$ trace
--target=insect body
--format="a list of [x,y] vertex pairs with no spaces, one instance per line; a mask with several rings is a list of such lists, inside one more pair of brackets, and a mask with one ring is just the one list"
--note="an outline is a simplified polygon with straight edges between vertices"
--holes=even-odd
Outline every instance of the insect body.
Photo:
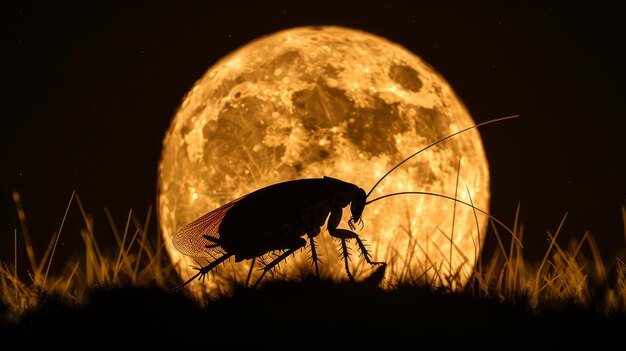
[[[467,205],[484,214],[488,214],[472,205],[444,195],[421,192],[405,192],[385,195],[370,201],[366,199],[385,177],[408,160],[429,148],[465,131],[487,124],[516,117],[512,116],[485,122],[462,130],[437,141],[409,156],[382,176],[368,193],[356,185],[329,177],[296,180],[279,183],[260,189],[222,206],[206,214],[182,228],[174,235],[173,244],[180,252],[188,256],[203,259],[214,257],[213,261],[204,267],[196,268],[199,272],[174,290],[179,290],[198,277],[203,277],[216,266],[233,256],[236,262],[248,259],[255,259],[273,251],[285,250],[266,265],[254,286],[258,285],[265,274],[283,260],[307,244],[306,236],[309,240],[312,259],[319,275],[318,262],[314,238],[319,235],[325,222],[330,235],[341,240],[343,254],[346,271],[350,279],[354,279],[349,271],[346,240],[354,238],[366,261],[372,265],[384,263],[372,261],[363,242],[354,230],[357,224],[362,224],[362,214],[366,205],[378,200],[395,195],[413,194],[439,196]],[[343,208],[350,205],[351,217],[348,223],[352,230],[339,229]],[[496,219],[489,216],[502,225],[515,237],[514,233]]]
[[[306,245],[305,235],[309,238],[312,256],[318,272],[314,238],[320,234],[322,226],[327,222],[327,228],[330,235],[343,241],[345,250],[345,239],[355,239],[369,264],[381,264],[371,260],[363,242],[355,232],[337,228],[341,220],[343,208],[350,204],[351,216],[349,223],[353,230],[355,224],[361,222],[361,216],[365,207],[366,195],[365,191],[357,186],[334,178],[324,178],[293,180],[272,185],[253,192],[213,211],[184,227],[174,236],[173,245],[184,254],[193,257],[203,257],[215,250],[223,251],[223,255],[213,262],[219,263],[234,255],[236,262],[259,257],[276,250],[287,250],[264,267],[263,274],[294,252]],[[212,263],[198,271],[200,275],[210,270]],[[343,256],[347,261],[347,251]],[[346,270],[350,276],[346,260]]]

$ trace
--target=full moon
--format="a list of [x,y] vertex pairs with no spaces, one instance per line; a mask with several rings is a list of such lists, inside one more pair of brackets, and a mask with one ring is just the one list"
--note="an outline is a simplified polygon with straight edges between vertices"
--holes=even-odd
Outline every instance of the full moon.
[[[363,31],[333,26],[292,28],[259,38],[229,54],[210,67],[186,95],[174,117],[164,140],[159,172],[159,222],[170,258],[183,280],[196,273],[188,267],[197,264],[194,259],[182,255],[172,246],[172,237],[178,229],[213,209],[260,188],[288,180],[328,176],[352,183],[368,191],[388,170],[408,156],[437,140],[475,124],[467,110],[446,81],[431,66],[399,44]],[[363,216],[365,227],[357,233],[365,240],[374,259],[388,263],[384,284],[414,281],[425,277],[444,285],[452,275],[460,282],[466,281],[474,266],[487,226],[488,218],[452,200],[420,195],[402,195],[380,200],[366,207]],[[474,129],[454,137],[426,151],[399,167],[379,185],[367,200],[399,191],[424,191],[455,197],[487,211],[490,199],[488,165],[479,133]],[[337,241],[323,231],[316,239],[323,263],[319,271],[324,278],[347,280]],[[210,292],[227,291],[229,283],[246,281],[251,261],[235,262],[232,258],[208,276],[205,289]],[[308,245],[280,266],[273,278],[289,279],[313,273]],[[356,246],[352,243],[351,268],[357,278],[367,276],[372,270],[358,254]],[[349,208],[345,208],[341,228],[348,228]]]

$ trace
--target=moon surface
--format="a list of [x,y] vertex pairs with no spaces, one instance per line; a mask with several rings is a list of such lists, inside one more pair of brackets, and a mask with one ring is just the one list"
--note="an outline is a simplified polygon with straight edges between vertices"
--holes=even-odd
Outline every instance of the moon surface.
[[[174,232],[201,215],[250,192],[274,183],[295,179],[329,176],[353,183],[368,191],[384,173],[406,157],[435,141],[474,124],[467,110],[444,78],[423,60],[398,44],[367,32],[334,26],[292,28],[259,38],[229,54],[213,65],[185,96],[164,139],[159,172],[159,221],[168,252],[183,280],[196,273],[188,267],[196,262],[180,254],[171,244]],[[374,260],[388,262],[385,285],[431,277],[438,284],[445,284],[450,275],[458,276],[461,283],[467,279],[475,263],[487,226],[487,218],[467,207],[449,200],[428,196],[409,195],[391,197],[366,206],[363,216],[365,227],[358,233],[368,244]],[[368,199],[399,191],[424,191],[453,196],[487,211],[490,199],[488,164],[479,133],[474,129],[429,149],[398,168],[379,185]],[[316,238],[323,263],[320,267],[322,276],[340,280],[347,279],[336,241],[322,227],[322,234]],[[205,284],[207,291],[226,291],[233,280],[245,282],[250,261],[236,263],[232,259],[214,271]],[[308,246],[280,265],[276,275],[287,279],[312,272]],[[351,267],[357,278],[367,276],[371,271],[352,242]],[[348,228],[349,211],[346,207],[340,228]]]

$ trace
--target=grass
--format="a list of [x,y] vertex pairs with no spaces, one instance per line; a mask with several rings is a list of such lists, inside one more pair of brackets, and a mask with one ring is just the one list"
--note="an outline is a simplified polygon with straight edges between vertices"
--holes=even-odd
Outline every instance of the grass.
[[[15,242],[15,255],[13,264],[0,260],[0,290],[1,302],[7,309],[7,319],[16,321],[26,312],[38,306],[42,299],[52,295],[70,303],[79,304],[84,303],[89,292],[95,288],[127,286],[165,288],[172,285],[175,279],[173,269],[170,265],[160,236],[150,235],[150,226],[153,210],[148,210],[146,218],[141,222],[130,210],[121,230],[109,211],[104,209],[116,246],[113,251],[104,251],[98,243],[94,230],[93,217],[88,215],[82,202],[77,194],[72,194],[61,222],[59,230],[53,234],[43,255],[37,258],[25,221],[25,217],[19,194],[14,192],[13,197],[17,210],[29,265],[27,277],[19,276],[17,268],[17,246],[18,238],[16,229],[14,234]],[[82,218],[83,226],[79,234],[84,244],[84,250],[78,258],[67,263],[63,273],[55,276],[49,274],[60,237],[67,234],[63,233],[63,228],[72,205],[76,206]]]
[[[19,194],[14,192],[13,196],[20,222],[20,230],[12,233],[15,243],[14,258],[0,261],[0,297],[5,321],[17,322],[54,300],[65,306],[81,306],[93,301],[94,292],[128,288],[145,289],[164,293],[179,282],[156,228],[151,227],[153,212],[149,209],[145,218],[139,220],[131,210],[123,221],[116,221],[108,210],[104,209],[110,231],[116,243],[114,250],[105,250],[97,243],[94,223],[77,194],[72,194],[58,230],[52,235],[44,254],[37,255],[30,238]],[[548,232],[550,242],[541,262],[530,262],[524,258],[524,250],[513,240],[506,247],[496,227],[491,231],[498,243],[498,248],[489,260],[482,258],[472,271],[468,283],[459,284],[460,273],[444,273],[444,268],[426,262],[418,272],[412,267],[410,255],[398,277],[387,277],[387,298],[408,297],[407,289],[418,297],[423,289],[442,296],[465,297],[502,305],[520,304],[533,311],[565,310],[571,306],[600,315],[624,315],[626,311],[626,266],[619,258],[612,264],[606,265],[590,233],[585,233],[581,239],[563,247],[557,243],[567,216],[564,216],[559,227],[553,232]],[[51,267],[59,264],[54,261],[60,238],[70,235],[80,235],[85,248],[77,258],[66,263],[61,273],[52,274]],[[66,233],[64,229],[67,217],[77,210],[82,220],[81,233]],[[23,241],[28,265],[28,275],[20,274],[17,268],[18,248],[18,241]],[[523,240],[524,229],[520,222],[518,210],[513,228],[516,236]],[[365,280],[378,284],[382,278],[379,271]],[[626,240],[626,207],[622,207],[624,234]],[[241,295],[241,287],[233,293]],[[591,252],[588,258],[583,252]],[[343,283],[332,283],[340,287]]]

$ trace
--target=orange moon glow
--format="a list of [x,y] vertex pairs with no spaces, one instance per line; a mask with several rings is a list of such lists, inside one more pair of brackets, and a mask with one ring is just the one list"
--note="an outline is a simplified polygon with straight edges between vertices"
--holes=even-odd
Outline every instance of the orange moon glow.
[[[178,252],[171,244],[175,231],[200,216],[234,199],[270,184],[295,179],[329,176],[353,183],[368,191],[383,174],[405,157],[441,138],[475,124],[467,110],[448,84],[432,67],[400,45],[366,32],[341,27],[325,26],[293,28],[259,38],[231,53],[213,65],[185,96],[165,137],[159,171],[159,221],[170,257],[184,280],[195,272],[188,267],[197,263]],[[458,272],[464,281],[473,269],[487,225],[487,218],[478,212],[478,232],[473,209],[442,198],[410,195],[392,197],[367,206],[363,214],[365,228],[358,234],[369,243],[373,259],[388,262],[385,284],[415,279],[424,274],[444,281],[451,272]],[[451,196],[488,210],[490,198],[488,165],[478,131],[471,130],[432,148],[403,165],[380,184],[369,199],[397,191],[425,191]],[[324,263],[320,266],[321,276],[341,280],[347,279],[335,240],[322,227],[322,234],[316,238]],[[205,284],[209,291],[224,291],[233,280],[245,281],[250,261],[236,262],[232,259],[214,271]],[[279,267],[278,276],[288,278],[313,272],[307,247]],[[358,279],[372,272],[353,246],[352,268]],[[340,228],[348,228],[349,211],[346,207]]]

